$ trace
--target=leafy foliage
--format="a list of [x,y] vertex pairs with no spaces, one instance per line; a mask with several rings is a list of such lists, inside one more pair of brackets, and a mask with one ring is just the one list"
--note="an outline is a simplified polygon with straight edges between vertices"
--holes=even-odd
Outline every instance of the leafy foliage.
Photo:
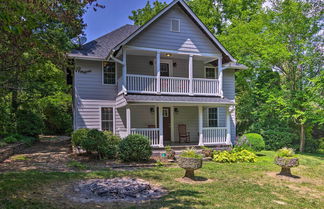
[[197,152],[194,148],[191,148],[187,149],[182,152],[181,152],[180,156],[185,158],[189,158],[202,159],[202,155],[197,153]]
[[294,150],[291,148],[284,147],[284,148],[278,150],[276,154],[277,157],[288,157],[286,158],[294,157],[295,155]]
[[258,152],[264,150],[265,148],[265,143],[262,136],[260,134],[254,133],[248,133],[246,134],[245,134],[239,139],[238,146],[249,147],[253,150]]
[[123,139],[119,144],[119,156],[122,160],[127,162],[134,161],[138,162],[139,161],[147,161],[150,157],[152,154],[152,149],[148,138],[142,135],[133,134],[135,135],[130,135]]
[[17,129],[19,134],[27,136],[36,137],[42,132],[43,127],[43,123],[42,119],[38,114],[28,110],[19,110],[17,114],[17,120],[18,118],[17,125]]
[[72,133],[71,140],[73,145],[76,146],[81,146],[82,141],[87,140],[87,137],[88,133],[90,130],[85,128],[81,128],[81,129],[76,130]]
[[117,158],[118,148],[118,146],[121,140],[119,136],[114,135],[112,132],[108,131],[105,131],[103,132],[107,140],[107,143],[102,145],[99,149],[101,153],[104,153],[105,157],[110,158],[108,159],[113,159]]
[[254,153],[244,149],[240,149],[234,148],[233,150],[229,151],[215,151],[214,154],[213,161],[221,163],[228,163],[247,162],[256,162],[256,156]]
[[283,147],[288,146],[292,146],[294,140],[295,142],[298,135],[290,133],[283,130],[267,130],[262,133],[264,137],[266,145],[266,149],[273,150],[277,150]]

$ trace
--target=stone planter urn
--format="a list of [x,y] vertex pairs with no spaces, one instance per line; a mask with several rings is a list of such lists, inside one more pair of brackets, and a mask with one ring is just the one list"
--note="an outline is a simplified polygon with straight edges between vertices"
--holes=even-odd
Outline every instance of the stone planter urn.
[[185,169],[185,176],[183,176],[191,179],[193,179],[195,178],[194,174],[194,170],[196,170],[202,167],[202,159],[195,158],[183,157],[179,156],[181,157],[177,158],[177,162],[179,166],[180,167],[184,169]]
[[291,172],[291,168],[293,167],[297,167],[299,164],[299,159],[294,157],[290,158],[286,157],[276,157],[275,160],[275,164],[276,164],[282,168],[280,173],[277,175],[292,176]]

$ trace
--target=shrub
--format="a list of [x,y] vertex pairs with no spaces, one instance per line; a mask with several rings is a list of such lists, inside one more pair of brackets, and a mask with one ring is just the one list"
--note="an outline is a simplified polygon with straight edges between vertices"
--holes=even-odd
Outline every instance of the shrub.
[[29,146],[31,146],[34,142],[38,140],[37,138],[27,136],[23,136],[20,141],[28,145]]
[[286,157],[288,158],[295,157],[295,153],[293,149],[291,148],[284,147],[284,148],[278,150],[276,154],[276,157]]
[[0,148],[6,146],[8,144],[6,142],[2,141],[0,141]]
[[264,138],[266,146],[266,149],[271,150],[277,150],[283,147],[291,147],[293,142],[297,137],[296,135],[286,131],[270,130],[266,130],[268,131],[264,131],[262,134]]
[[31,111],[23,110],[19,110],[17,113],[17,129],[18,133],[25,136],[38,137],[39,134],[41,134],[43,126],[42,119],[39,115]]
[[260,134],[254,133],[249,133],[245,134],[241,137],[240,138],[238,144],[243,143],[242,146],[244,147],[248,146],[252,148],[253,150],[258,152],[264,150],[265,148],[265,143],[262,136]]
[[13,136],[9,136],[7,137],[6,137],[2,140],[6,143],[9,144],[14,143],[19,141]]
[[103,132],[106,138],[106,143],[104,143],[100,146],[99,147],[99,152],[103,154],[106,158],[113,159],[114,159],[117,157],[118,149],[118,144],[119,144],[121,140],[120,137],[117,136],[112,133],[113,132],[107,131],[105,131]]
[[202,159],[202,155],[198,154],[195,149],[191,148],[189,149],[187,149],[180,154],[181,157],[190,158]]
[[89,129],[83,128],[76,130],[72,133],[72,138],[71,140],[73,145],[76,146],[80,146],[82,141],[87,139],[87,135],[89,131]]
[[152,154],[152,150],[150,144],[150,140],[146,137],[141,135],[133,134],[135,135],[130,135],[123,139],[119,144],[119,157],[124,161],[145,161],[149,159]]
[[87,137],[85,140],[81,140],[80,144],[83,149],[90,153],[93,152],[97,152],[98,155],[100,159],[104,158],[103,147],[107,145],[107,139],[103,132],[100,131],[96,129],[92,129],[87,133]]
[[214,154],[213,161],[223,163],[228,163],[245,162],[255,162],[256,160],[256,156],[254,153],[244,149],[238,149],[234,148],[232,151],[228,151],[214,152]]

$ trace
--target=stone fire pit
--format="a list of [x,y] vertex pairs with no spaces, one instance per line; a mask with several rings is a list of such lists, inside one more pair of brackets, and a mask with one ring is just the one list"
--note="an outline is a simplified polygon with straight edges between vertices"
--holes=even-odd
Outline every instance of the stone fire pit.
[[154,199],[160,198],[166,194],[166,190],[163,189],[157,186],[152,185],[148,182],[140,179],[130,178],[115,178],[111,179],[93,179],[81,181],[77,183],[74,187],[74,195],[70,198],[75,201],[84,203],[89,202],[118,202],[122,201],[129,202],[141,202]]

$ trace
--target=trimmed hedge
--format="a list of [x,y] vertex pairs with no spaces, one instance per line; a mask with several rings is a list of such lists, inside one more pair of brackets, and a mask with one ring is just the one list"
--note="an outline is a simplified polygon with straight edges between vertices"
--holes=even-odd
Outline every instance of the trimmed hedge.
[[133,161],[137,162],[142,161],[147,161],[150,157],[152,154],[152,149],[150,145],[150,142],[148,138],[142,135],[133,134],[135,135],[130,135],[123,139],[119,144],[119,157],[124,161],[128,162]]

